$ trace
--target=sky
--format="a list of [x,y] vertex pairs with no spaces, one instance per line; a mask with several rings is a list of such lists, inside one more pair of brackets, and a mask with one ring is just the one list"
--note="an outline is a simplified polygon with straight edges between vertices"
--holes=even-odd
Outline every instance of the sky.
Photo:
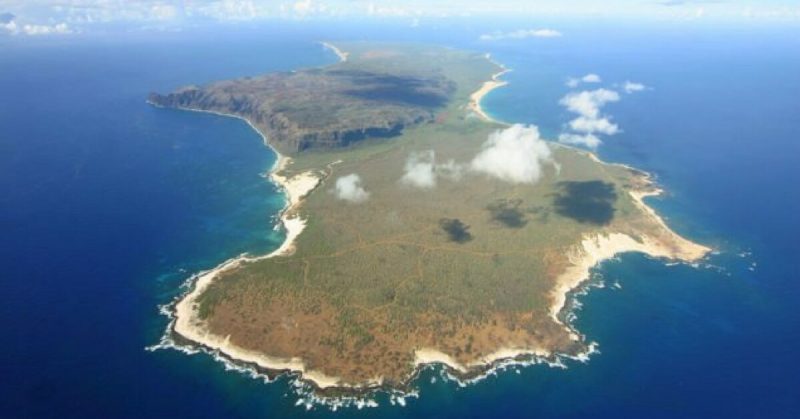
[[150,24],[180,26],[212,21],[253,21],[269,19],[308,20],[318,19],[379,18],[409,19],[413,23],[433,18],[513,16],[517,18],[524,16],[558,18],[583,17],[672,20],[726,21],[800,22],[800,0],[513,0],[451,0],[445,1],[413,0],[140,0],[0,0],[0,35],[64,35],[91,31],[93,26],[104,24]]

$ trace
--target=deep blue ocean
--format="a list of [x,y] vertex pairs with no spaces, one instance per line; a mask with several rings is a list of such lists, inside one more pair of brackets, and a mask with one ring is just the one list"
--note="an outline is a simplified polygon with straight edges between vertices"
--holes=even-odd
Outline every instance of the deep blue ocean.
[[[713,25],[687,23],[638,26],[611,22],[547,22],[564,33],[563,38],[481,41],[478,35],[498,28],[498,23],[462,20],[404,24],[276,23],[173,32],[134,32],[38,39],[0,38],[0,413],[0,417],[288,417],[800,417],[800,244],[800,30],[797,26]],[[537,124],[548,137],[554,138],[571,117],[557,102],[567,93],[566,78],[595,72],[604,79],[597,87],[613,88],[629,79],[650,87],[605,107],[624,132],[604,139],[598,153],[606,160],[627,163],[654,173],[668,194],[650,201],[676,230],[719,251],[700,266],[671,265],[634,254],[605,263],[595,271],[595,282],[606,284],[581,297],[576,326],[600,347],[587,364],[572,362],[564,369],[536,366],[513,368],[467,388],[441,379],[438,369],[427,370],[419,380],[420,396],[400,407],[379,396],[377,408],[331,410],[301,407],[285,378],[269,384],[226,369],[208,356],[144,348],[157,343],[168,321],[157,310],[181,292],[180,285],[192,274],[246,251],[261,253],[276,247],[283,239],[274,219],[284,197],[262,176],[274,163],[274,155],[244,122],[219,116],[152,108],[144,102],[149,91],[165,92],[183,85],[336,62],[336,56],[315,41],[352,39],[428,41],[488,52],[514,70],[504,77],[511,84],[490,94],[484,103],[490,113],[504,121]],[[531,26],[531,22],[506,22],[506,29]]]

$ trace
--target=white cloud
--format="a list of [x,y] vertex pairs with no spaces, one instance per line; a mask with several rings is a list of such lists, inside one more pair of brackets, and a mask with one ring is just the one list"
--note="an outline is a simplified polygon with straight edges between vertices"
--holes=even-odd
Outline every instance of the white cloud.
[[621,96],[615,91],[601,88],[594,90],[569,93],[560,100],[560,104],[579,116],[568,123],[571,133],[562,133],[559,137],[559,142],[576,145],[581,145],[591,148],[597,148],[602,142],[595,134],[613,135],[620,132],[619,126],[611,122],[609,118],[600,115],[602,109],[607,103],[619,101]]
[[[413,11],[401,6],[396,5],[384,4],[382,5],[371,2],[367,4],[366,13],[371,16],[396,17],[402,17],[412,15],[412,13],[421,14],[417,11]],[[383,2],[387,4],[392,2]]]
[[359,175],[355,174],[352,174],[338,178],[336,182],[334,192],[338,198],[344,200],[355,203],[360,203],[365,201],[369,198],[369,194],[361,185],[361,179]]
[[585,83],[599,83],[601,82],[601,78],[597,74],[591,73],[582,77],[581,80]]
[[582,133],[598,133],[608,135],[613,135],[618,133],[619,129],[618,125],[613,123],[607,118],[590,118],[583,116],[581,116],[569,122],[570,128],[574,131]]
[[602,81],[599,75],[594,73],[590,73],[578,78],[571,77],[567,79],[565,85],[570,88],[574,88],[578,87],[582,83],[599,83]]
[[[540,1],[510,0],[466,0],[455,2],[435,2],[420,0],[259,0],[0,0],[0,8],[34,19],[23,23],[50,24],[60,22],[88,24],[96,22],[159,20],[160,25],[172,20],[186,23],[197,18],[201,23],[208,18],[226,21],[278,18],[289,19],[304,18],[357,17],[371,16],[375,17],[438,18],[462,16],[485,17],[504,15],[530,19],[541,19],[547,16],[561,18],[568,16],[622,17],[679,20],[706,18],[738,21],[752,19],[783,21],[800,21],[800,9],[789,0],[775,0],[758,2],[741,0],[732,1],[712,0],[659,0],[632,2],[620,1],[599,5],[588,0],[569,2],[553,0]],[[505,34],[501,32],[488,33],[484,39],[489,40],[500,39],[508,35],[513,38],[542,37],[555,37],[561,34],[553,29],[523,29]],[[174,7],[178,14],[172,15],[169,7]],[[0,21],[0,31],[5,22]],[[663,7],[668,4],[674,7]]]
[[61,35],[70,34],[75,32],[67,22],[59,22],[55,19],[47,19],[51,24],[42,24],[28,23],[26,19],[20,20],[15,14],[7,13],[0,13],[0,34],[19,35],[37,36],[44,35]]
[[69,34],[74,33],[66,23],[59,23],[54,25],[35,25],[27,24],[22,27],[23,32],[28,35],[40,35],[63,34]]
[[29,24],[19,25],[16,21],[12,20],[4,24],[0,24],[0,28],[7,33],[13,35],[26,35],[30,36],[51,35],[64,35],[73,33],[73,30],[65,23],[58,23],[54,25],[43,25]]
[[644,84],[628,81],[627,81],[623,84],[622,88],[625,92],[630,94],[631,93],[642,91],[646,89],[647,88]]
[[426,189],[434,188],[437,184],[438,178],[443,178],[455,181],[459,180],[462,176],[464,169],[464,165],[456,163],[452,158],[444,163],[436,163],[436,158],[434,150],[429,150],[421,153],[412,153],[407,160],[400,182],[405,185]]
[[16,34],[20,31],[15,21],[11,20],[11,21],[1,24],[0,25],[0,29],[1,29],[5,32],[11,34]]
[[434,150],[423,153],[415,153],[410,155],[405,165],[404,174],[400,180],[403,184],[425,189],[429,189],[436,186],[435,157]]
[[[322,0],[297,0],[289,6],[282,4],[278,7],[279,13],[282,17],[287,18],[301,19],[319,17],[330,17],[337,16],[341,11],[335,7],[331,7]],[[262,18],[274,15],[275,11],[274,6],[270,7],[270,2],[260,1],[257,2],[259,11],[256,16]]]
[[538,30],[529,31],[529,36],[537,37],[542,38],[546,38],[561,37],[562,33],[558,31],[551,29],[536,29]]
[[560,134],[558,140],[562,143],[576,145],[580,145],[595,149],[603,142],[599,138],[592,134],[583,134],[585,135],[566,133]]
[[493,132],[483,145],[482,149],[469,165],[472,170],[512,183],[535,183],[541,176],[543,163],[552,162],[552,153],[546,142],[541,139],[537,126],[525,126],[517,124],[505,129]]
[[705,9],[701,7],[696,9],[694,16],[695,19],[699,19],[703,17],[705,14]]
[[168,20],[176,18],[179,16],[179,10],[175,6],[163,4],[156,4],[151,7],[150,12],[155,19],[160,20]]
[[300,0],[295,2],[293,8],[295,12],[299,15],[304,15],[315,10],[311,0]]
[[277,11],[264,4],[258,4],[252,0],[222,0],[220,1],[214,1],[197,6],[196,8],[190,9],[189,13],[195,13],[199,16],[205,16],[224,21],[246,21],[269,16],[274,13],[278,13],[285,10],[287,5],[282,3]]
[[506,32],[495,31],[489,34],[484,34],[480,36],[480,40],[487,41],[492,41],[506,39],[544,38],[562,37],[562,33],[552,29],[521,29],[516,31]]
[[591,118],[597,118],[599,114],[600,109],[607,103],[619,101],[620,97],[618,93],[614,91],[602,88],[596,90],[588,91],[584,91],[576,93],[570,93],[560,100],[560,104],[564,106],[569,110],[575,113]]

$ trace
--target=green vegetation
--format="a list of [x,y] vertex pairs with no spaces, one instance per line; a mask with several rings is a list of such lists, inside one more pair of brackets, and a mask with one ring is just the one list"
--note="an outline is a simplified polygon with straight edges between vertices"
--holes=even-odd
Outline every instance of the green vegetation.
[[[292,255],[251,262],[221,275],[199,298],[199,314],[213,333],[228,337],[239,346],[275,356],[302,358],[309,366],[353,384],[381,376],[389,383],[403,382],[411,371],[415,349],[434,348],[467,365],[502,348],[545,348],[552,351],[576,353],[584,344],[571,338],[570,331],[549,315],[555,281],[568,265],[567,253],[588,234],[615,231],[633,234],[653,228],[652,222],[627,193],[646,184],[643,174],[624,167],[599,163],[586,153],[552,144],[552,161],[543,165],[540,179],[532,183],[512,183],[472,171],[468,163],[479,153],[490,134],[505,127],[480,120],[466,108],[469,98],[498,68],[482,55],[443,48],[357,43],[338,45],[350,54],[348,61],[316,72],[344,72],[352,81],[360,77],[402,80],[379,92],[364,93],[371,100],[386,101],[385,95],[435,111],[428,122],[406,127],[395,138],[370,138],[343,147],[311,150],[296,154],[287,174],[324,169],[327,176],[297,211],[308,221]],[[432,187],[419,188],[402,182],[411,155],[427,152],[443,168]],[[369,195],[367,202],[353,203],[338,198],[332,188],[339,177],[357,173]],[[390,89],[421,79],[412,98]],[[447,101],[439,104],[440,93],[423,93],[437,90],[447,86]]]

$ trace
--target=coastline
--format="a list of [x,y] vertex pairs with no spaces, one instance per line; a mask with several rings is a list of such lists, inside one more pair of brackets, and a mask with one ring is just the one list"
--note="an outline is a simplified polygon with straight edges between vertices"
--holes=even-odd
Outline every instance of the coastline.
[[530,357],[541,359],[554,355],[549,351],[542,348],[500,348],[494,352],[468,364],[465,365],[455,360],[449,355],[434,348],[420,348],[415,351],[415,358],[414,362],[416,369],[426,365],[438,363],[446,365],[449,368],[462,374],[468,374],[470,370],[490,368],[499,361],[516,359],[522,357]]
[[[196,274],[189,280],[192,284],[191,289],[175,301],[171,310],[173,321],[168,328],[168,332],[176,333],[182,338],[213,351],[219,351],[235,361],[254,364],[264,369],[272,371],[290,371],[298,373],[321,389],[340,386],[338,378],[329,376],[317,371],[306,369],[302,359],[274,357],[239,347],[231,343],[228,338],[212,334],[205,327],[204,322],[197,318],[196,300],[220,274],[244,264],[275,257],[293,254],[295,240],[304,229],[307,222],[299,214],[292,214],[302,202],[302,198],[312,191],[322,180],[308,171],[289,177],[280,174],[291,164],[291,159],[283,155],[270,145],[265,134],[247,119],[240,116],[221,112],[186,108],[178,108],[181,110],[211,114],[243,120],[262,137],[264,144],[274,151],[277,157],[276,162],[270,170],[270,180],[285,192],[287,204],[281,212],[280,220],[286,231],[286,237],[283,243],[275,250],[266,255],[258,256],[243,255],[227,260],[216,267]],[[158,105],[148,102],[154,106]]]
[[331,43],[330,43],[326,41],[319,42],[322,46],[331,50],[338,56],[341,62],[346,62],[348,58],[349,54],[348,52],[345,52],[340,49]]
[[622,253],[639,252],[655,258],[675,260],[688,263],[697,261],[705,256],[712,249],[686,240],[667,228],[666,233],[677,239],[672,247],[660,241],[644,235],[639,242],[628,234],[616,232],[600,233],[584,237],[581,243],[568,251],[568,257],[570,264],[562,274],[557,278],[555,288],[552,293],[553,302],[550,308],[550,315],[558,323],[565,324],[560,317],[571,292],[578,288],[586,281],[590,279],[590,271],[597,265]]
[[570,293],[577,289],[590,278],[590,270],[605,260],[613,258],[622,253],[639,252],[655,258],[669,259],[687,263],[696,262],[711,252],[711,248],[693,242],[675,233],[655,211],[644,202],[644,198],[661,195],[664,191],[660,188],[654,188],[649,174],[622,163],[609,163],[601,160],[594,152],[578,149],[574,147],[557,143],[561,146],[581,151],[595,162],[605,165],[614,165],[641,172],[648,186],[628,192],[637,207],[650,217],[659,227],[673,246],[668,246],[663,238],[659,240],[648,236],[642,236],[640,242],[627,234],[617,232],[601,233],[584,237],[581,243],[568,251],[570,265],[557,279],[555,288],[552,294],[553,300],[550,310],[551,317],[556,321],[563,324],[560,317],[561,313],[565,307]]
[[[267,255],[257,256],[242,255],[228,260],[212,269],[198,273],[187,281],[192,284],[190,290],[176,299],[168,310],[172,319],[167,330],[167,335],[174,333],[185,339],[210,351],[219,351],[234,361],[252,364],[269,371],[287,371],[301,374],[302,378],[313,383],[317,387],[321,389],[336,387],[354,387],[341,384],[339,378],[330,376],[318,371],[307,369],[302,359],[295,357],[289,358],[275,357],[242,348],[231,343],[228,336],[215,335],[208,331],[203,321],[197,318],[197,299],[219,275],[243,264],[274,257],[290,255],[294,250],[294,242],[305,227],[307,221],[294,211],[300,206],[304,197],[318,186],[322,179],[307,171],[289,177],[281,174],[292,162],[291,158],[285,156],[269,143],[267,136],[248,119],[238,115],[216,111],[187,108],[176,108],[185,111],[205,113],[242,120],[261,136],[263,143],[275,153],[277,158],[269,173],[269,179],[285,193],[287,202],[281,213],[280,220],[286,231],[286,238],[278,248]],[[328,42],[320,42],[323,46],[332,50],[342,62],[346,61],[348,54]],[[364,384],[370,388],[380,384],[379,378]],[[162,107],[148,100],[148,105]],[[172,342],[171,346],[182,346]]]
[[496,89],[507,85],[509,83],[500,79],[501,76],[511,71],[503,65],[492,60],[490,55],[487,53],[485,58],[502,69],[491,76],[491,79],[483,83],[479,89],[470,95],[470,100],[467,108],[472,111],[485,121],[493,123],[506,124],[503,122],[495,119],[488,115],[481,105],[481,101],[487,94]]
[[[252,364],[269,371],[298,373],[300,379],[308,382],[320,389],[340,388],[362,391],[380,388],[383,384],[380,377],[357,384],[342,383],[339,378],[326,375],[320,371],[307,369],[303,359],[296,357],[286,358],[269,356],[263,353],[242,348],[231,343],[228,336],[215,335],[208,331],[203,321],[197,318],[196,300],[220,274],[244,264],[268,258],[289,255],[294,251],[295,240],[305,227],[306,221],[295,212],[304,197],[318,186],[322,179],[308,171],[289,177],[281,174],[291,163],[291,159],[278,152],[259,129],[246,118],[232,114],[187,108],[179,109],[242,119],[261,136],[264,143],[276,153],[277,159],[270,171],[270,179],[285,192],[287,203],[281,213],[280,220],[286,230],[286,238],[279,248],[267,255],[257,256],[242,255],[224,262],[211,270],[201,272],[190,278],[191,289],[176,300],[171,307],[172,321],[166,333],[174,333],[191,342],[212,352],[218,351],[236,362]],[[629,193],[637,205],[658,223],[676,246],[667,246],[660,240],[644,236],[640,242],[625,233],[607,232],[588,236],[568,251],[569,265],[556,281],[549,313],[556,321],[567,328],[575,340],[582,339],[574,329],[560,317],[572,292],[590,279],[590,270],[601,262],[626,252],[640,252],[653,257],[672,259],[688,262],[696,261],[706,255],[711,249],[692,242],[674,233],[654,210],[644,203],[644,198],[661,194],[661,189],[642,189]],[[591,343],[585,352],[573,355],[554,353],[542,348],[499,348],[494,352],[466,365],[461,364],[449,355],[434,348],[420,348],[414,351],[414,368],[408,379],[409,383],[424,366],[438,363],[461,375],[457,379],[476,375],[480,378],[507,363],[549,362],[565,357],[583,361],[595,350]],[[509,83],[498,79],[511,70],[493,61],[487,53],[486,59],[502,68],[471,95],[468,107],[484,120],[491,123],[506,124],[490,117],[481,106],[481,100],[491,91]],[[328,42],[321,42],[323,46],[333,50],[343,63],[348,55]],[[594,153],[586,152],[594,160],[602,164],[615,164],[601,161]]]
[[[636,204],[660,225],[672,245],[668,245],[662,240],[644,236],[638,241],[630,235],[614,231],[588,235],[577,245],[568,250],[569,265],[557,278],[552,294],[553,300],[550,306],[550,316],[558,323],[567,328],[573,340],[579,340],[583,337],[566,321],[562,321],[562,315],[567,308],[567,303],[574,291],[581,288],[590,278],[591,270],[604,261],[623,253],[638,252],[654,258],[668,259],[688,263],[697,262],[713,250],[684,238],[670,229],[659,215],[642,200],[647,197],[661,195],[662,189],[630,191],[630,194]],[[585,362],[591,354],[595,352],[594,344],[589,344],[586,351],[573,355],[554,353],[543,348],[524,348],[502,347],[494,352],[466,365],[455,360],[449,355],[434,348],[421,348],[415,351],[415,367],[419,368],[425,365],[437,363],[445,365],[452,370],[465,375],[474,369],[487,368],[491,370],[493,366],[503,361],[514,361],[519,359],[549,362],[553,358],[565,357]],[[601,164],[613,164],[600,161],[594,154],[590,153]]]

